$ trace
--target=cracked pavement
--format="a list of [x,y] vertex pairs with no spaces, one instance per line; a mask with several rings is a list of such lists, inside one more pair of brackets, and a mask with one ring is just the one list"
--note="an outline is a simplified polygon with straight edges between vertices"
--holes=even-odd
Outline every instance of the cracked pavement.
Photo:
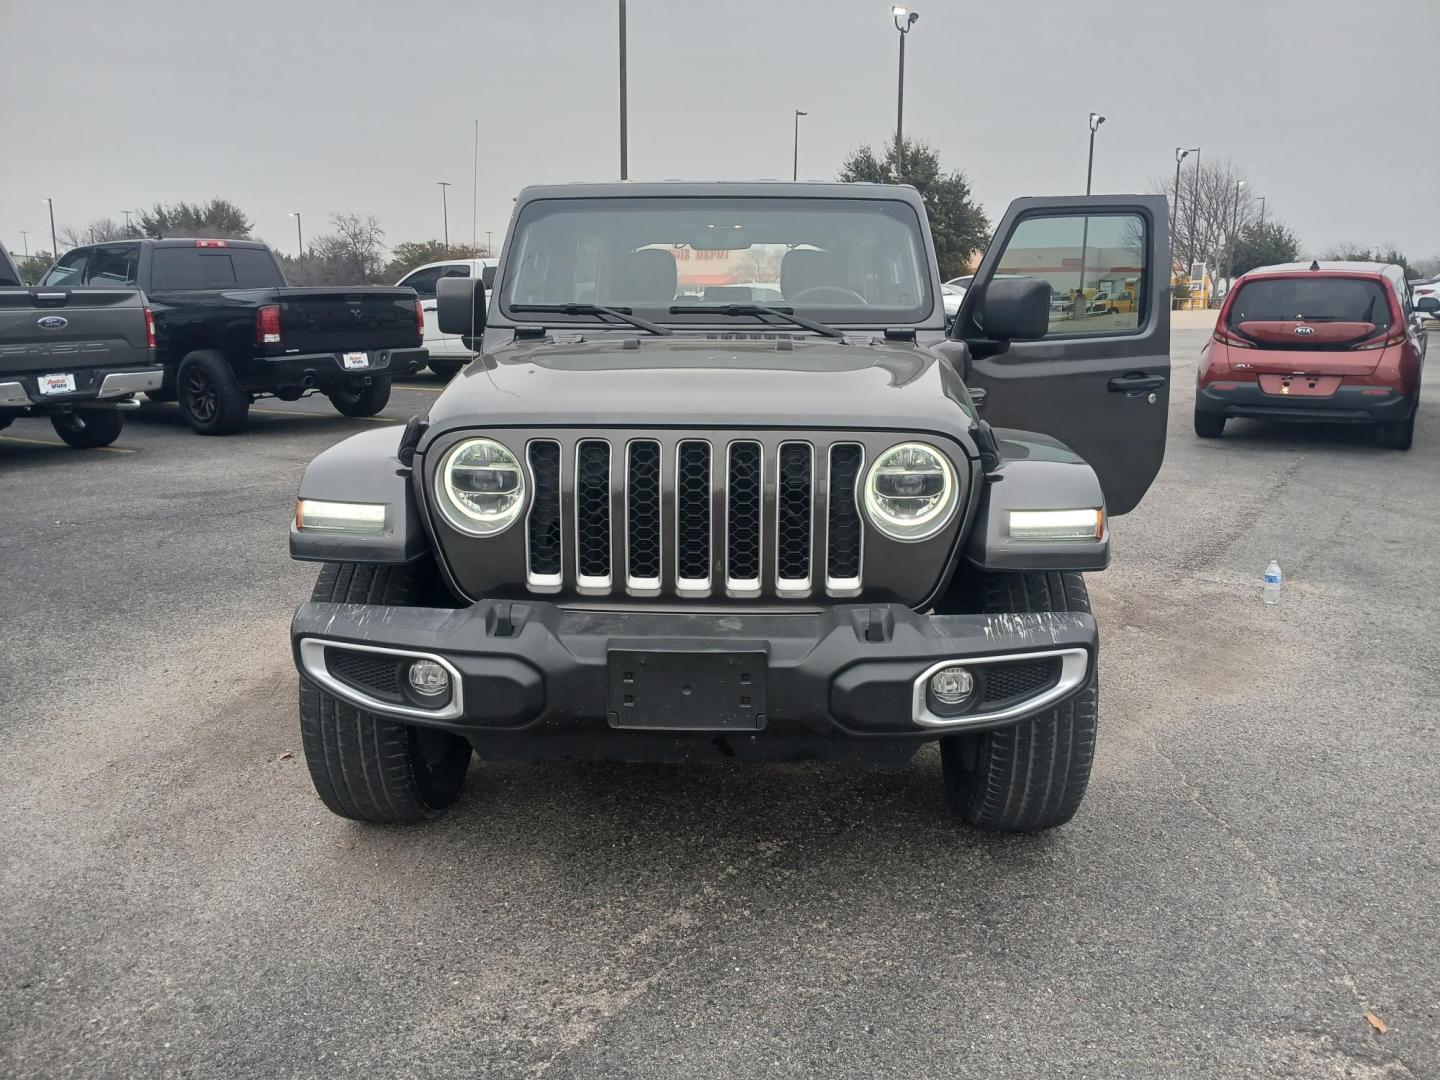
[[[473,765],[463,803],[443,822],[417,829],[373,829],[331,817],[314,797],[301,759],[285,627],[315,572],[286,558],[286,524],[302,465],[321,448],[370,425],[335,416],[324,401],[275,406],[235,439],[194,438],[167,407],[147,407],[120,439],[128,454],[86,454],[0,437],[0,525],[7,575],[1,727],[12,761],[0,780],[0,1075],[22,1077],[629,1077],[1340,1078],[1440,1077],[1440,939],[1435,599],[1440,593],[1440,391],[1430,388],[1411,453],[1380,450],[1365,431],[1234,423],[1223,440],[1202,443],[1190,432],[1193,368],[1205,332],[1177,331],[1168,462],[1142,508],[1114,523],[1115,563],[1089,580],[1103,636],[1100,746],[1089,796],[1073,824],[1040,838],[990,837],[955,825],[945,813],[933,751],[902,771],[869,773],[828,766]],[[423,409],[439,384],[420,379],[385,411],[398,420]],[[1287,574],[1281,605],[1262,606],[1259,578],[1273,555]],[[44,422],[20,421],[3,436],[54,442]]]

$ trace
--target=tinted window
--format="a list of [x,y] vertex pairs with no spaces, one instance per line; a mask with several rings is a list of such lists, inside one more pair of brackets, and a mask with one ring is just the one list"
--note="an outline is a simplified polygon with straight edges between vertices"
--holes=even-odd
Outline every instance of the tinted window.
[[18,270],[6,251],[0,248],[0,286],[17,286],[21,284]]
[[85,269],[92,249],[78,249],[67,254],[47,272],[41,284],[47,286],[77,286],[83,282]]
[[436,294],[436,284],[443,271],[443,267],[428,267],[414,272],[400,281],[399,285],[414,289],[421,298],[434,298]]
[[159,290],[192,290],[277,287],[284,283],[268,251],[257,249],[210,249],[179,247],[160,247],[155,249],[152,276],[152,288]]
[[[501,306],[508,316],[512,305],[587,302],[630,307],[638,314],[667,323],[716,322],[716,314],[672,314],[671,304],[708,304],[706,289],[734,286],[779,295],[797,311],[830,323],[893,324],[919,321],[931,315],[930,266],[917,213],[907,204],[891,199],[686,197],[657,198],[565,199],[532,201],[521,212],[508,251],[506,279],[500,284]],[[570,318],[547,314],[547,322]]]
[[86,285],[101,287],[134,287],[137,277],[138,245],[131,245],[94,249],[85,274]]
[[495,266],[487,266],[482,268],[481,279],[483,285],[487,292],[493,288],[497,267]]
[[1064,215],[1023,218],[1007,241],[994,277],[1031,278],[1047,281],[1051,294],[1048,337],[1085,335],[1136,331],[1143,319],[1147,241],[1144,220],[1136,215]]
[[1256,279],[1243,284],[1229,310],[1227,326],[1237,331],[1246,322],[1348,322],[1373,324],[1376,330],[1386,329],[1391,325],[1392,313],[1385,286],[1373,280],[1327,276],[1311,278]]

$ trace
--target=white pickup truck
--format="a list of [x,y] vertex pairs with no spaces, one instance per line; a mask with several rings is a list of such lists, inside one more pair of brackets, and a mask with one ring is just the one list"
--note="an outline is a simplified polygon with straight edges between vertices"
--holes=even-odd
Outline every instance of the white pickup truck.
[[414,289],[420,298],[425,321],[424,344],[429,354],[429,367],[436,374],[446,378],[451,377],[474,356],[457,335],[445,335],[440,331],[436,311],[437,282],[446,277],[478,277],[488,291],[493,285],[498,259],[490,258],[471,259],[455,259],[425,264],[407,273],[396,285]]

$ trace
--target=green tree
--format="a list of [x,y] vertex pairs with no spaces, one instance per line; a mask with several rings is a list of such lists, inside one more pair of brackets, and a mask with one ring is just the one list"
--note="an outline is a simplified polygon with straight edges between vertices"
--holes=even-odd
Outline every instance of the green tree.
[[904,144],[904,170],[898,172],[894,143],[889,143],[881,157],[871,147],[860,147],[847,158],[838,177],[841,181],[909,184],[916,188],[924,200],[935,245],[942,279],[961,275],[967,270],[974,255],[988,244],[990,224],[981,207],[974,201],[968,180],[960,170],[944,171],[936,152],[923,141],[905,139]]
[[453,259],[467,259],[488,257],[488,253],[483,247],[472,247],[468,245],[446,245],[440,240],[402,242],[392,249],[385,271],[387,278],[397,281],[416,267],[430,263]]
[[1299,242],[1294,233],[1281,222],[1271,221],[1264,224],[1254,224],[1244,231],[1237,242],[1231,255],[1229,276],[1236,277],[1258,267],[1296,261],[1299,257]]
[[231,239],[251,239],[253,225],[247,215],[235,204],[223,198],[213,198],[204,204],[179,202],[168,206],[157,202],[150,210],[142,210],[139,215],[139,225],[144,234],[153,237],[185,237]]
[[22,281],[37,284],[55,260],[54,254],[47,251],[36,251],[27,257],[14,259]]

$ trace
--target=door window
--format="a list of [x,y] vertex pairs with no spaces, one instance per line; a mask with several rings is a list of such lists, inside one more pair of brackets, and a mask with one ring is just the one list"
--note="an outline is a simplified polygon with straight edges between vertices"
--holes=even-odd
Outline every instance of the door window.
[[1136,214],[1051,215],[1022,218],[1010,235],[996,267],[995,278],[1028,278],[1044,280],[1050,289],[1049,338],[1139,332],[1148,301],[1144,289],[1148,240],[1144,220]]
[[130,245],[94,249],[85,274],[85,283],[90,286],[103,287],[134,287],[137,279],[138,245]]
[[414,289],[421,299],[433,299],[436,295],[436,285],[444,270],[444,267],[429,267],[418,270],[401,280],[399,286]]
[[45,286],[78,286],[84,281],[84,272],[93,249],[77,249],[67,254],[47,272],[41,284]]

